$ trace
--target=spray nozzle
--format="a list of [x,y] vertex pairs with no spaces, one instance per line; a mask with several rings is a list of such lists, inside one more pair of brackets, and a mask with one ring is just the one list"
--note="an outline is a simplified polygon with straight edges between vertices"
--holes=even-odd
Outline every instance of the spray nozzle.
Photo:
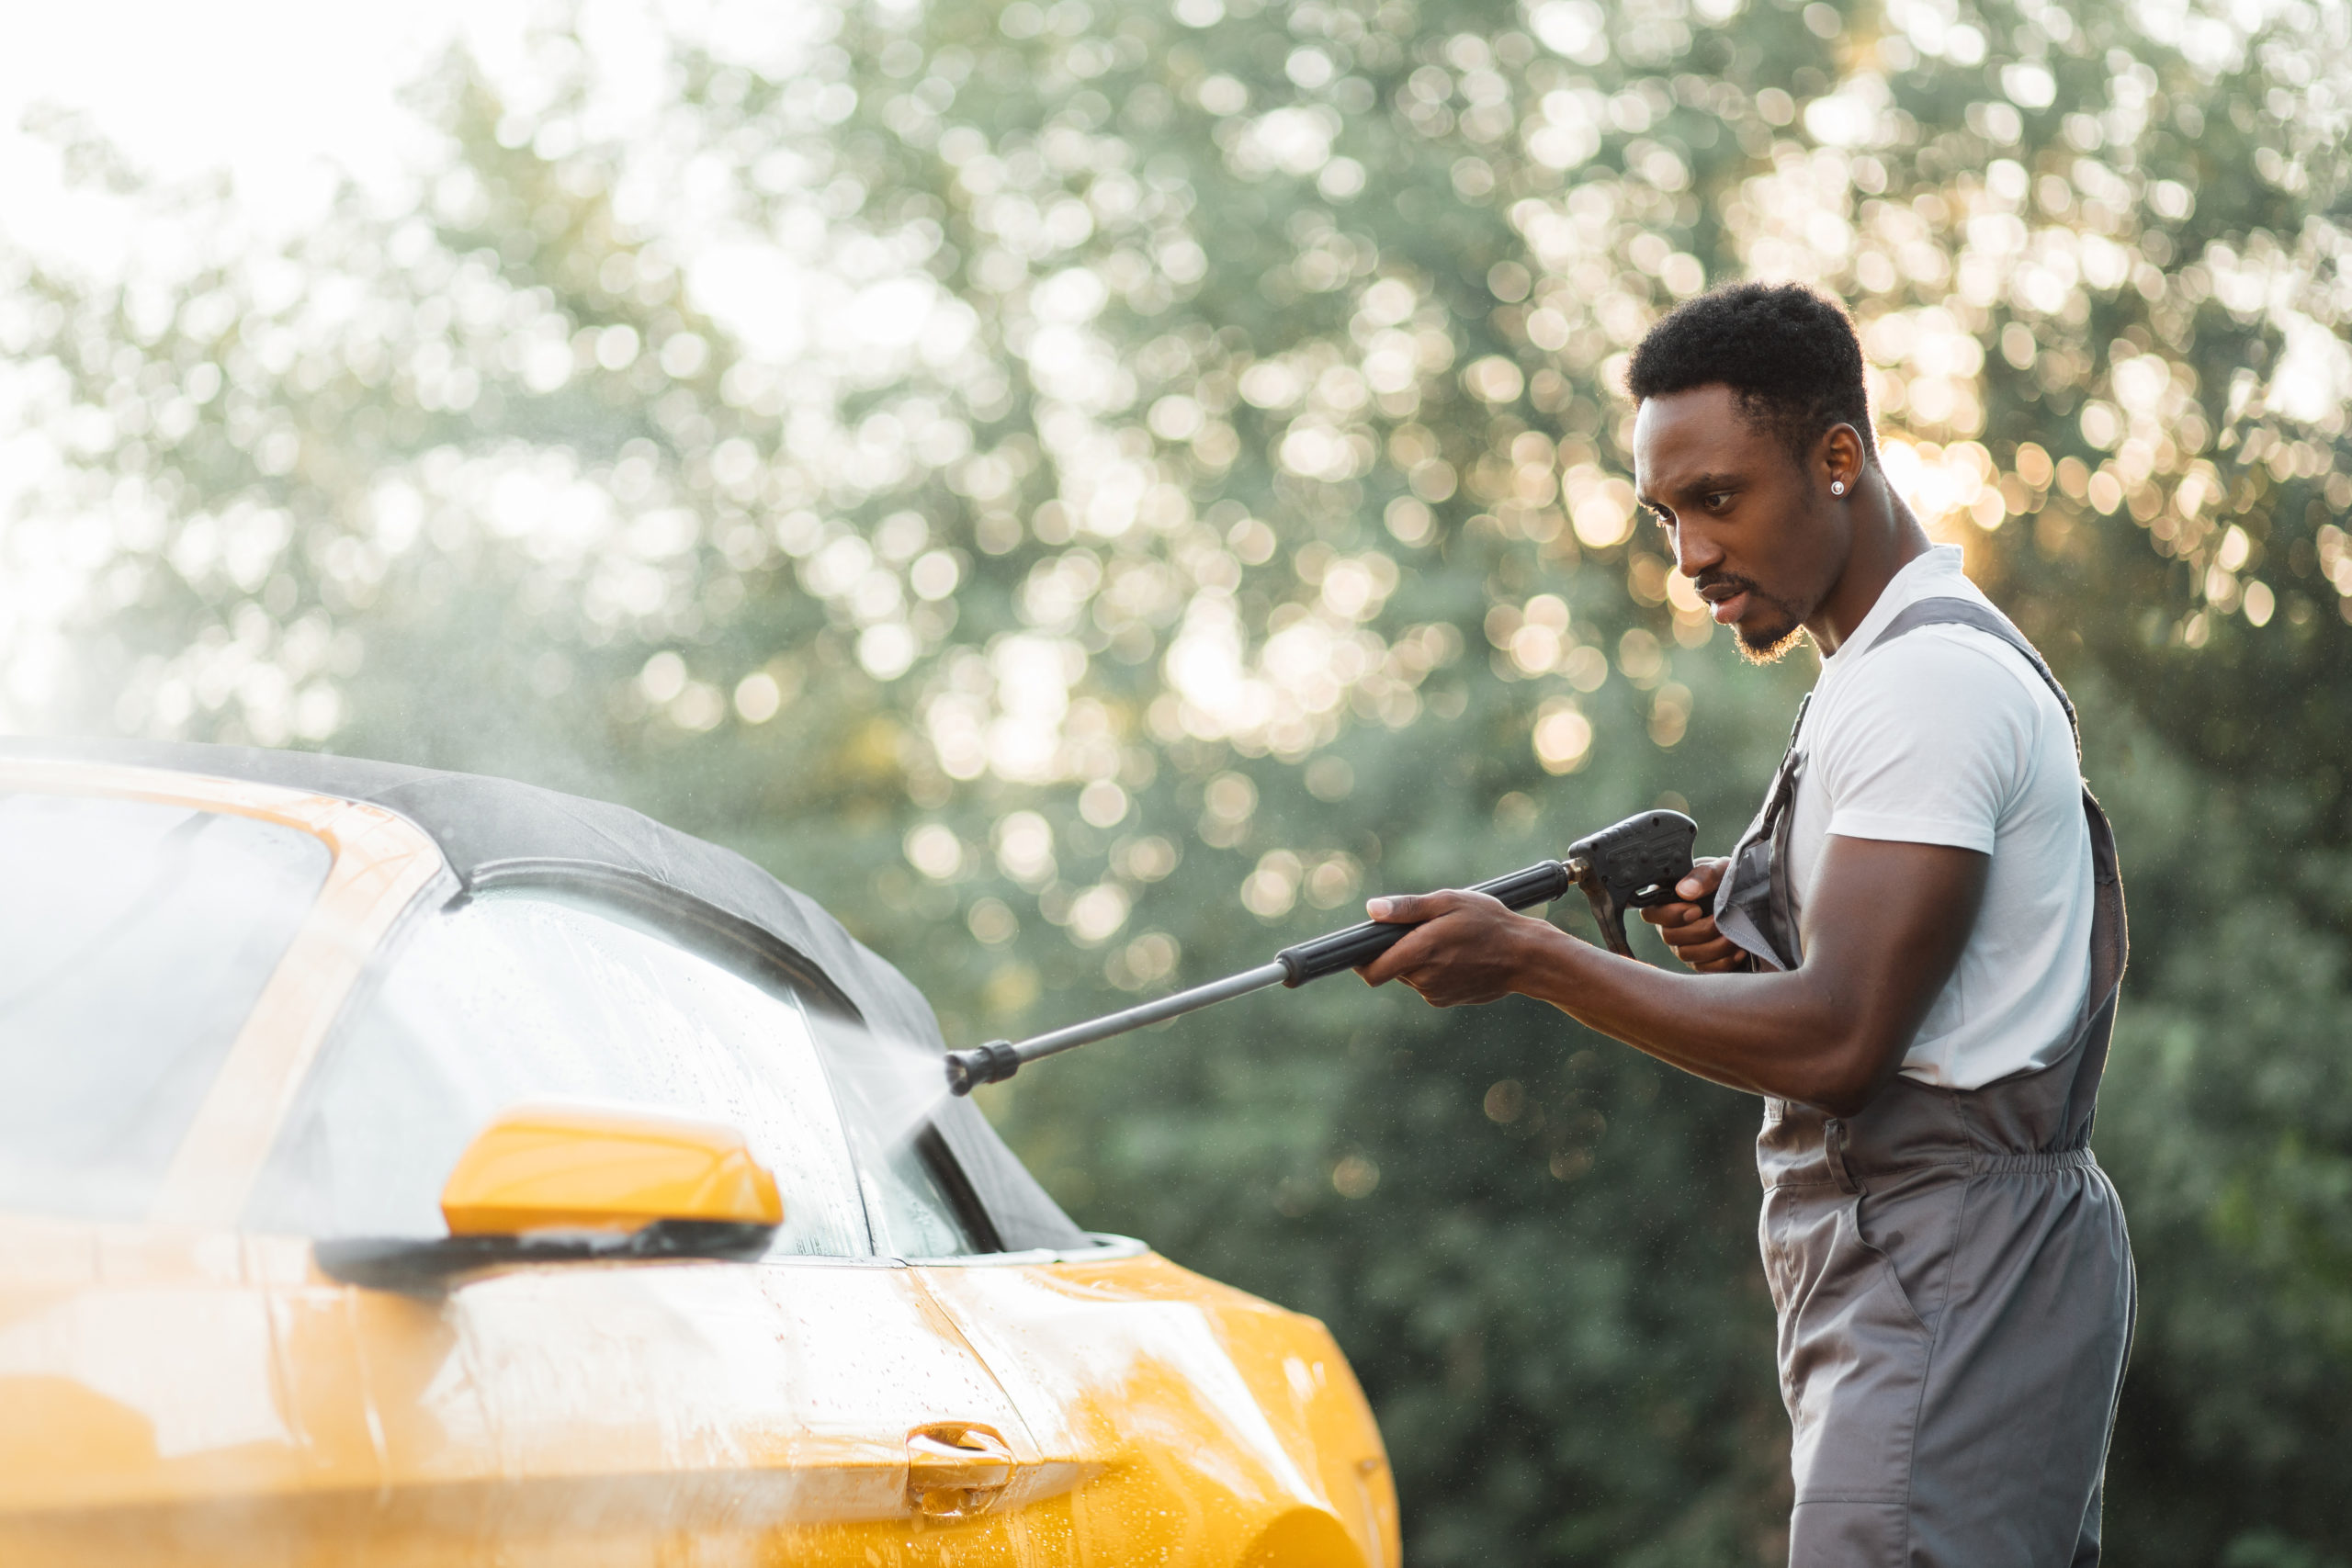
[[949,1054],[945,1059],[945,1072],[950,1091],[956,1096],[967,1096],[978,1085],[1003,1080],[1014,1075],[1023,1060],[1010,1042],[1000,1040],[967,1050]]

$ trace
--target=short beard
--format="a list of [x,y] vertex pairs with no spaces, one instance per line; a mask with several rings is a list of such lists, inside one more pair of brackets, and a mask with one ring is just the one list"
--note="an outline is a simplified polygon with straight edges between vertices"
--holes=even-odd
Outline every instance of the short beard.
[[1753,580],[1736,576],[1709,576],[1697,585],[1705,590],[1723,585],[1747,594],[1753,603],[1777,613],[1774,620],[1758,628],[1743,625],[1734,626],[1735,644],[1743,661],[1760,666],[1776,662],[1799,642],[1804,634],[1804,623],[1814,610],[1764,592]]
[[1776,663],[1806,637],[1806,631],[1801,621],[1773,628],[1762,634],[1753,634],[1744,627],[1735,627],[1735,645],[1741,659],[1749,665],[1763,666]]

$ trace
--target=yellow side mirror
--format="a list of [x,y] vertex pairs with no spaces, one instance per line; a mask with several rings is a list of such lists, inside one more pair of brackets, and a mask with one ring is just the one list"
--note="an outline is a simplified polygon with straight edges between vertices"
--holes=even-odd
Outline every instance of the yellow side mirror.
[[647,1112],[560,1105],[512,1108],[477,1136],[460,1157],[442,1193],[441,1209],[452,1236],[510,1236],[550,1230],[631,1235],[661,1221],[776,1228],[785,1212],[774,1175],[752,1156],[741,1131],[722,1124]]

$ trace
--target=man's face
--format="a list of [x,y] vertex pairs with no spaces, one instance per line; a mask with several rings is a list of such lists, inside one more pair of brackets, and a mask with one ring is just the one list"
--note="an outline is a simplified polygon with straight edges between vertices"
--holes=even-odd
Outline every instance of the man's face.
[[1778,439],[1757,426],[1726,386],[1711,385],[1645,400],[1637,412],[1634,440],[1637,496],[1665,527],[1680,570],[1712,607],[1715,621],[1734,627],[1742,655],[1754,662],[1770,662],[1786,651],[1805,622],[1817,612],[1842,571],[1850,540],[1846,508],[1823,505],[1822,488]]

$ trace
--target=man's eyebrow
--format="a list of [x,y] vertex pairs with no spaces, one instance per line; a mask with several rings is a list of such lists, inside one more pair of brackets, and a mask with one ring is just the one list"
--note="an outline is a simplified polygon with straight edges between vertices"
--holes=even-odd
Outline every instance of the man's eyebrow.
[[[1741,488],[1746,481],[1743,476],[1728,473],[1701,473],[1679,480],[1668,487],[1672,491],[1683,495],[1701,495]],[[1636,502],[1642,506],[1654,509],[1659,504],[1657,495],[1645,487],[1636,491]]]

